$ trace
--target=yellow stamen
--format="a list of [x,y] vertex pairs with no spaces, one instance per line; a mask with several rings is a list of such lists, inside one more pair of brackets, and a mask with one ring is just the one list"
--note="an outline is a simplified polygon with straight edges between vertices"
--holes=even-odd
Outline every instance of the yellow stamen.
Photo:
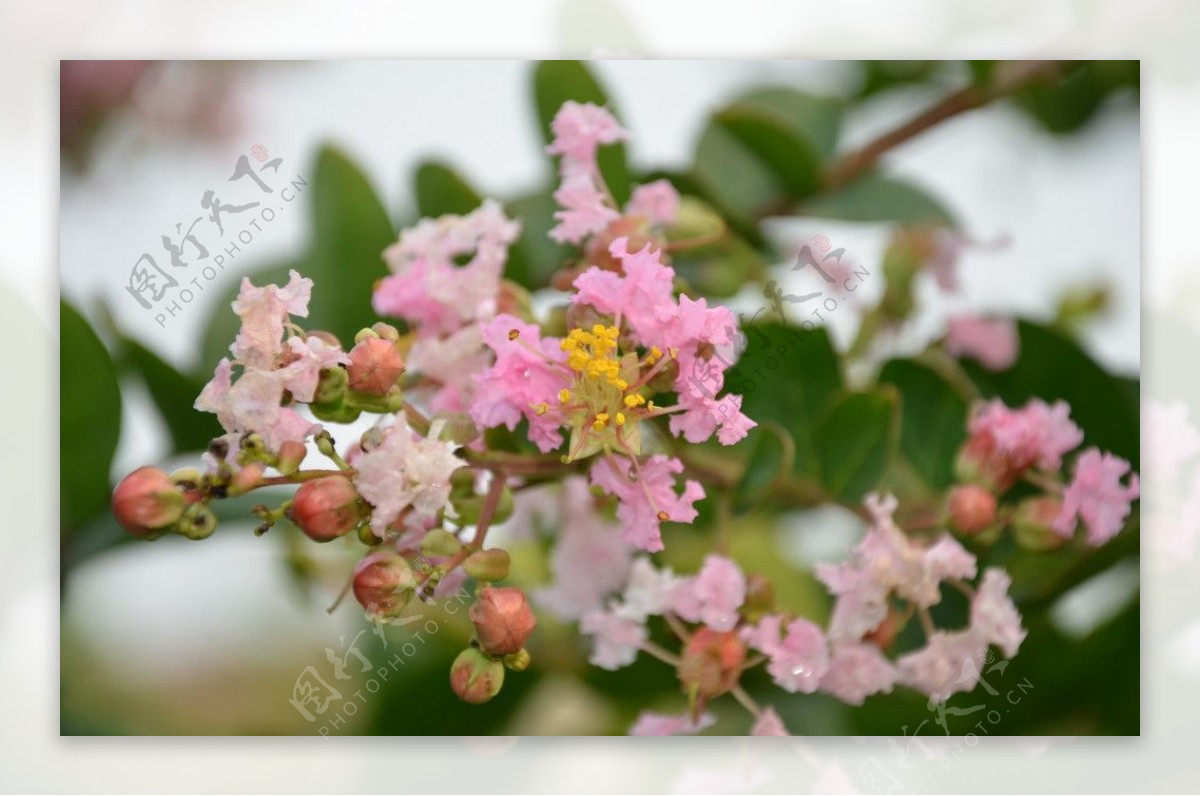
[[618,412],[615,417],[615,422],[617,426],[622,426],[626,423],[626,418],[624,414],[620,412]]
[[539,416],[546,414],[549,408],[548,403],[543,402],[539,404],[533,404],[532,407]]
[[513,328],[508,333],[508,338],[510,341],[515,340],[521,335],[519,329]]
[[561,403],[566,404],[571,400],[572,396],[570,390],[564,388],[559,392],[558,396]]

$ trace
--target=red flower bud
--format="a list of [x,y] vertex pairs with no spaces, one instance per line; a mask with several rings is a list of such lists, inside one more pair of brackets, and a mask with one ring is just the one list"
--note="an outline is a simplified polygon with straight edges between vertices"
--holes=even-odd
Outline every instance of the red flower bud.
[[296,472],[306,455],[307,449],[303,443],[295,440],[289,440],[282,443],[279,449],[277,458],[276,469],[284,475],[290,475]]
[[475,627],[480,648],[487,654],[500,656],[515,653],[522,649],[537,624],[537,620],[523,591],[515,587],[488,587],[480,591],[477,601],[471,606],[468,615]]
[[362,559],[355,568],[352,579],[352,587],[355,597],[373,622],[398,617],[413,595],[417,586],[416,579],[407,561],[394,552],[380,551],[370,554]]
[[471,704],[482,704],[493,698],[502,689],[505,672],[504,665],[500,662],[489,658],[472,647],[461,652],[452,665],[450,673],[450,683],[455,694],[462,700]]
[[360,392],[377,395],[386,395],[405,371],[405,364],[402,355],[394,342],[380,337],[364,336],[349,353],[350,363],[348,370],[350,389]]
[[357,526],[363,516],[363,505],[357,492],[349,479],[341,476],[331,476],[303,483],[295,494],[287,516],[313,541],[324,542],[340,537]]
[[678,672],[678,676],[688,692],[693,692],[704,701],[729,691],[736,685],[740,676],[746,653],[744,645],[738,638],[736,631],[717,632],[707,627],[701,627],[690,638],[684,648]]
[[977,485],[961,485],[951,490],[947,501],[948,519],[950,526],[955,530],[965,534],[976,534],[986,529],[995,522],[997,509],[997,500],[991,492]]
[[166,473],[154,467],[142,467],[129,474],[119,483],[114,491],[112,501],[114,515],[121,526],[135,537],[146,537],[177,522],[185,509],[185,502],[181,491]]

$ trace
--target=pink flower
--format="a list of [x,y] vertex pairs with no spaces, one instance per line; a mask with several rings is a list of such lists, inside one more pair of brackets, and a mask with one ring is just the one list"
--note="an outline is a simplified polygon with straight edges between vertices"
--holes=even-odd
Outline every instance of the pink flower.
[[562,184],[554,193],[554,198],[563,209],[555,212],[553,217],[559,222],[548,234],[556,242],[577,244],[586,237],[602,230],[620,216],[607,202],[606,195],[597,189],[591,177],[584,174],[577,174],[565,178]]
[[773,708],[767,706],[756,719],[751,731],[751,736],[772,736],[785,737],[790,735],[779,716]]
[[625,209],[626,215],[642,216],[655,225],[664,226],[674,223],[677,216],[680,198],[678,193],[668,180],[662,179],[636,187]]
[[619,499],[617,515],[622,525],[622,537],[634,546],[649,552],[656,552],[663,549],[660,526],[663,521],[690,523],[698,515],[693,503],[705,496],[704,488],[695,480],[687,480],[681,494],[675,493],[675,475],[682,472],[684,465],[678,460],[657,453],[640,466],[640,474],[631,474],[632,466],[627,458],[606,457],[598,459],[591,468],[590,482]]
[[371,526],[381,538],[389,525],[395,522],[403,511],[410,508],[415,515],[426,518],[434,517],[441,511],[454,512],[449,500],[451,474],[466,463],[453,454],[457,445],[437,439],[444,421],[434,421],[427,437],[422,437],[410,428],[402,411],[394,425],[388,428],[383,443],[362,455],[357,464],[356,485],[360,494],[373,506]]
[[650,616],[662,614],[670,605],[671,600],[677,586],[680,581],[669,568],[658,570],[648,558],[643,556],[635,559],[629,570],[618,611],[621,615],[643,622]]
[[540,328],[508,315],[499,315],[483,327],[483,342],[496,353],[496,361],[488,370],[476,376],[478,389],[469,410],[472,419],[483,428],[504,425],[512,431],[523,417],[529,421],[530,438],[544,453],[556,448],[563,443],[557,415],[553,413],[539,415],[534,407],[541,404],[556,404],[559,391],[570,386],[569,372],[561,363],[566,359],[555,338],[540,338]]
[[732,630],[738,622],[738,611],[745,600],[747,583],[741,569],[734,561],[719,555],[708,555],[699,573],[680,582],[671,595],[670,608],[677,615],[690,622],[701,622],[713,630],[722,632]]
[[953,292],[959,289],[958,265],[962,254],[973,241],[960,233],[947,229],[937,230],[935,241],[935,250],[927,265],[934,277],[937,286],[944,292]]
[[976,559],[950,536],[944,534],[932,545],[925,547],[911,540],[893,523],[892,515],[897,501],[890,495],[884,498],[871,494],[865,502],[874,519],[874,523],[856,549],[853,560],[836,565],[822,565],[817,568],[817,576],[837,598],[830,623],[830,638],[836,641],[856,641],[879,626],[887,616],[889,595],[895,594],[921,607],[928,607],[940,602],[940,584],[943,580],[972,578],[976,571]]
[[294,400],[307,404],[313,400],[321,371],[330,369],[340,364],[345,365],[350,363],[349,356],[337,346],[331,345],[315,335],[303,339],[295,336],[288,339],[283,359],[287,363],[274,372],[283,387],[291,393]]
[[897,663],[901,682],[926,694],[937,701],[944,701],[954,693],[972,691],[978,683],[983,661],[987,655],[986,642],[973,632],[969,630],[954,632],[937,631],[932,634],[925,647],[900,657]]
[[612,607],[608,609],[594,609],[587,612],[581,617],[580,632],[593,637],[593,651],[589,659],[592,664],[608,670],[616,670],[630,664],[635,660],[640,646],[648,637],[648,631],[642,623],[634,619],[619,615]]
[[960,315],[950,319],[944,345],[946,352],[955,357],[966,356],[977,360],[988,370],[999,371],[1008,369],[1016,361],[1019,343],[1015,324],[1009,319],[987,319],[969,315]]
[[1019,410],[1010,409],[997,399],[979,408],[969,422],[969,430],[973,436],[987,436],[994,442],[998,453],[1005,457],[1013,468],[1019,470],[1036,463],[1042,470],[1053,471],[1059,469],[1063,455],[1078,446],[1083,441],[1083,432],[1069,419],[1070,407],[1063,401],[1056,401],[1052,406],[1035,397]]
[[556,114],[550,126],[555,139],[545,148],[549,154],[562,156],[561,169],[564,176],[581,173],[597,173],[596,156],[598,146],[610,144],[627,139],[630,135],[619,124],[609,111],[592,103],[583,104],[573,101],[566,101]]
[[597,514],[585,478],[572,476],[563,483],[564,515],[558,540],[551,555],[549,565],[554,577],[553,585],[534,594],[537,601],[559,617],[566,619],[577,619],[587,612],[601,607],[606,597],[621,588],[630,572],[630,561],[633,549],[620,535],[618,526]]
[[741,395],[729,394],[719,399],[680,392],[680,404],[688,407],[683,413],[671,415],[668,428],[677,436],[681,435],[688,441],[697,444],[708,440],[716,430],[719,443],[725,445],[732,445],[746,437],[750,430],[759,425],[740,411],[743,399]]
[[282,351],[284,327],[289,315],[307,317],[313,282],[291,270],[287,286],[267,285],[258,289],[247,278],[243,278],[239,294],[232,304],[233,311],[241,318],[242,326],[230,350],[238,362],[248,368],[271,369],[278,354]]
[[[437,219],[423,219],[410,229],[404,231],[397,242],[386,249],[383,256],[393,274],[380,281],[373,297],[373,307],[379,314],[402,317],[410,322],[421,337],[450,333],[473,321],[490,319],[495,313],[500,281],[509,246],[516,240],[521,226],[507,218],[499,204],[489,199],[467,216],[447,215]],[[472,255],[465,265],[456,265],[456,258]]]
[[573,282],[577,292],[571,298],[572,303],[589,305],[602,313],[627,322],[645,346],[663,343],[661,315],[674,313],[676,307],[673,296],[674,270],[662,264],[660,252],[647,243],[640,251],[631,253],[627,249],[628,239],[623,237],[615,240],[610,246],[610,253],[621,261],[623,271],[620,275],[591,266]]
[[742,639],[769,657],[767,669],[776,684],[790,693],[814,693],[830,668],[829,650],[824,636],[819,627],[806,619],[798,618],[787,624],[786,633],[782,635],[782,618],[777,615],[769,615],[762,618],[757,626],[742,630]]
[[433,413],[464,412],[470,407],[476,393],[477,384],[475,375],[486,370],[490,362],[489,352],[484,347],[480,326],[472,323],[444,337],[426,337],[415,340],[408,354],[408,367],[439,386],[430,388],[416,387],[410,392],[420,395]]
[[820,689],[852,705],[861,705],[866,697],[878,693],[890,693],[898,675],[895,668],[875,644],[853,642],[833,644],[828,668],[820,684]]
[[1074,478],[1064,491],[1062,511],[1052,528],[1062,536],[1069,537],[1073,533],[1077,518],[1082,518],[1087,527],[1087,541],[1094,546],[1100,546],[1108,541],[1119,532],[1131,509],[1131,502],[1139,496],[1139,479],[1136,473],[1131,475],[1127,484],[1121,484],[1121,480],[1130,470],[1130,463],[1109,453],[1101,453],[1097,448],[1089,448],[1082,453],[1075,462]]
[[277,371],[245,370],[236,382],[232,382],[232,365],[228,359],[222,359],[218,364],[212,380],[206,384],[194,405],[197,410],[216,413],[221,426],[228,432],[258,432],[267,448],[275,452],[286,441],[301,442],[321,428],[302,417],[294,408],[281,406],[284,388]]
[[971,605],[970,628],[981,638],[999,647],[1009,659],[1014,657],[1027,634],[1021,625],[1021,617],[1008,595],[1008,590],[1011,585],[1011,577],[1001,569],[990,568],[985,571]]
[[715,717],[710,713],[706,712],[695,720],[687,713],[676,716],[649,712],[643,712],[628,733],[632,736],[659,736],[688,735],[695,734],[715,724]]

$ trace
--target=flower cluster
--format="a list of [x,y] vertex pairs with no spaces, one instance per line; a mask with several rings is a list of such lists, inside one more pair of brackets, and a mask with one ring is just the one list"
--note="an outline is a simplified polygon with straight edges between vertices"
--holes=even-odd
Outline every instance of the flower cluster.
[[[776,706],[757,704],[742,679],[757,667],[784,695],[826,693],[851,705],[904,686],[938,700],[975,687],[988,648],[1014,656],[1026,637],[1008,573],[976,558],[1005,526],[1038,550],[1067,542],[1082,523],[1088,545],[1102,545],[1120,531],[1140,488],[1128,462],[1090,447],[1065,462],[1085,439],[1065,403],[1033,400],[1016,410],[995,400],[975,408],[957,464],[959,483],[944,495],[918,497],[933,520],[902,528],[896,497],[872,493],[862,508],[868,527],[847,561],[814,570],[831,597],[828,618],[803,616],[776,602],[770,580],[721,552],[709,552],[689,575],[667,523],[694,524],[711,492],[718,525],[751,464],[726,451],[756,428],[739,395],[725,392],[726,372],[743,352],[737,319],[729,309],[688,294],[671,264],[680,196],[664,179],[636,187],[622,208],[606,185],[599,152],[630,137],[604,107],[568,101],[551,124],[561,178],[551,239],[580,250],[536,302],[503,275],[522,226],[491,199],[470,213],[419,221],[381,254],[391,273],[375,285],[372,308],[401,328],[381,322],[360,330],[348,348],[327,331],[303,329],[314,285],[293,270],[285,286],[243,283],[232,308],[242,325],[194,406],[215,414],[225,432],[208,448],[205,471],[140,468],[121,481],[112,498],[117,519],[133,535],[151,540],[171,531],[196,540],[215,532],[213,501],[268,487],[295,487],[280,504],[254,506],[260,535],[286,520],[311,540],[358,550],[345,587],[373,623],[401,622],[413,601],[435,602],[455,590],[471,587],[470,638],[449,669],[449,686],[463,701],[477,705],[497,696],[507,675],[530,667],[539,611],[578,626],[591,665],[615,671],[648,654],[674,668],[686,705],[679,714],[644,711],[630,731],[642,735],[697,733],[714,724],[709,704],[728,694],[750,710],[754,735],[787,735]],[[531,593],[509,584],[510,553],[487,534],[502,524],[509,540],[533,540],[532,513],[550,495],[550,579]],[[964,317],[953,322],[945,348],[1001,369],[1016,355],[1011,328]],[[965,627],[938,627],[931,611],[950,594],[964,594],[970,612]],[[375,417],[339,448],[330,429],[365,417]],[[786,465],[769,488],[809,495],[811,485],[792,482]],[[921,624],[921,646],[896,641],[908,623]],[[940,253],[932,267],[947,285],[953,271]],[[314,451],[327,463],[302,469]]]

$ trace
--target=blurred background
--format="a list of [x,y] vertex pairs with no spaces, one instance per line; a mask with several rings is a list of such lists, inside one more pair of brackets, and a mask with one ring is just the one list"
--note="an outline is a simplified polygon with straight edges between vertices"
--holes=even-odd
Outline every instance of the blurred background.
[[[182,417],[236,329],[227,305],[242,275],[261,284],[297,262],[317,270],[316,295],[342,276],[355,285],[383,275],[377,252],[407,223],[474,195],[514,198],[532,234],[546,229],[553,166],[541,150],[533,63],[517,62],[62,62],[60,271],[63,307],[63,442],[85,481],[89,467],[112,479],[146,462],[170,468],[194,463],[200,445],[218,430],[211,419],[175,419],[159,405]],[[481,709],[457,704],[445,683],[449,661],[470,635],[463,616],[427,608],[425,640],[416,644],[405,627],[373,634],[352,604],[326,613],[353,562],[351,550],[297,543],[295,533],[254,538],[244,504],[231,505],[219,533],[199,545],[171,537],[152,544],[127,544],[106,511],[104,490],[81,484],[78,501],[64,493],[61,711],[63,734],[600,734],[623,732],[639,709],[676,690],[671,671],[646,660],[616,674],[586,666],[586,645],[571,628],[546,621],[539,630],[538,671],[510,679],[501,697]],[[949,295],[923,285],[921,318],[891,343],[894,353],[916,352],[942,332],[946,315],[963,310],[1012,314],[1069,330],[1089,356],[1119,376],[1136,379],[1140,365],[1140,210],[1139,71],[1133,62],[1091,62],[1060,87],[1038,88],[953,119],[885,156],[884,171],[912,191],[898,205],[952,220],[971,242],[960,256],[961,290]],[[588,65],[630,131],[630,166],[639,174],[703,174],[705,136],[714,113],[750,90],[781,86],[827,100],[842,110],[837,152],[849,151],[975,79],[981,62],[644,61],[615,59]],[[1028,678],[1037,691],[996,734],[1137,734],[1137,665],[1113,673],[1111,662],[1137,656],[1139,581],[1135,554],[1045,607],[1047,631],[1061,646],[1021,652],[1007,676]],[[694,263],[688,277],[747,316],[763,306],[762,279],[770,275],[787,292],[804,292],[789,268],[800,240],[822,233],[875,274],[894,225],[897,210],[825,212],[814,206],[800,216],[772,218],[754,226],[762,236],[735,275]],[[181,242],[208,189],[226,203],[263,198],[248,179],[229,182],[246,156],[251,164],[282,161],[264,177],[295,192],[260,229],[229,219],[223,246],[249,231],[211,280],[192,267],[192,299],[145,309],[128,291],[130,270],[147,251],[165,266],[162,237]],[[736,530],[749,550],[780,550],[782,566],[796,570],[793,599],[819,616],[827,608],[808,574],[814,563],[841,557],[861,529],[845,512],[821,511],[745,518]],[[822,696],[785,699],[781,713],[795,734],[941,733],[918,695],[899,692],[854,710]],[[292,702],[295,686],[315,673],[346,695],[364,691],[359,706],[311,721]],[[533,586],[547,577],[535,542],[526,543],[517,576]],[[858,323],[853,306],[827,319],[835,341],[846,346]],[[107,401],[68,388],[103,378],[108,367],[120,390]],[[546,246],[523,242],[521,256],[535,284]],[[1086,677],[1103,675],[1111,684],[1103,694],[1085,692]],[[878,296],[882,279],[866,280],[864,303]],[[356,262],[374,262],[378,273],[355,271]],[[337,661],[348,679],[330,678]]]

